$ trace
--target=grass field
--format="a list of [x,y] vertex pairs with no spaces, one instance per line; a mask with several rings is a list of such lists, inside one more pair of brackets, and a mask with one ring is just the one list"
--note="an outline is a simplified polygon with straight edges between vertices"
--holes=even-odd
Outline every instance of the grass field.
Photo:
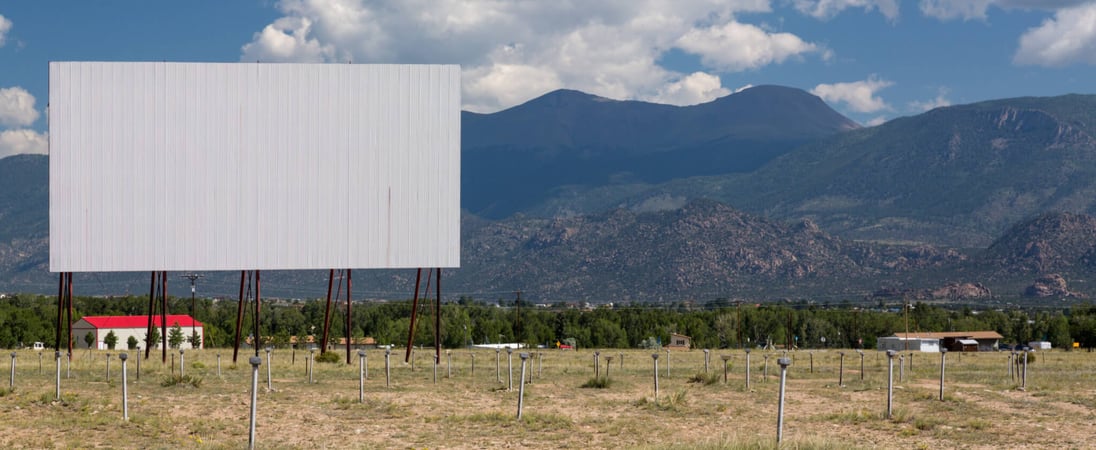
[[[265,353],[259,371],[256,448],[673,448],[678,449],[775,448],[779,374],[775,352],[752,352],[751,389],[745,390],[745,354],[740,350],[712,350],[709,374],[705,374],[703,351],[675,352],[659,356],[659,397],[655,399],[650,351],[602,350],[601,374],[610,380],[594,380],[594,351],[545,351],[530,363],[522,420],[516,419],[520,366],[518,351],[513,354],[514,388],[508,391],[506,351],[501,352],[501,383],[496,378],[494,350],[475,350],[475,374],[470,350],[453,350],[451,369],[443,352],[435,383],[430,350],[416,350],[414,370],[402,361],[402,351],[392,352],[391,387],[386,387],[383,350],[369,350],[364,402],[359,403],[358,362],[316,363],[310,385],[303,351],[275,350],[272,355],[272,390],[267,389]],[[900,383],[896,358],[893,416],[886,420],[886,355],[868,350],[862,382],[857,353],[846,352],[843,388],[838,385],[838,352],[813,351],[814,371],[810,370],[811,352],[789,352],[795,362],[788,368],[783,448],[820,449],[869,448],[1091,448],[1096,439],[1096,353],[1052,351],[1038,354],[1029,368],[1026,391],[1008,375],[1008,353],[948,354],[944,402],[938,399],[940,354],[915,354]],[[171,375],[172,362],[160,363],[159,354],[142,362],[138,381],[134,354],[128,364],[130,421],[122,421],[121,367],[116,351],[78,351],[61,372],[61,401],[55,401],[55,364],[50,351],[44,352],[40,373],[37,352],[18,351],[13,389],[8,388],[9,355],[0,387],[0,446],[7,448],[243,448],[248,442],[251,368],[243,351],[236,367],[231,364],[231,350],[209,349],[185,353],[187,382]],[[732,355],[727,385],[723,383],[722,355]],[[221,376],[217,374],[217,353],[221,355]],[[108,353],[111,373],[108,382],[106,367]],[[173,353],[178,376],[178,351]]]

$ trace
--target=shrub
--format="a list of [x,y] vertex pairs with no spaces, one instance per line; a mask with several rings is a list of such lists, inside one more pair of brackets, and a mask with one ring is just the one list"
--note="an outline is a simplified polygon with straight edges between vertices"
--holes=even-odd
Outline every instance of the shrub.
[[608,377],[604,378],[595,377],[590,379],[580,386],[582,388],[589,388],[602,389],[607,388],[611,386],[611,381]]
[[329,351],[321,354],[315,357],[315,361],[325,363],[337,363],[341,361],[340,355],[335,352]]

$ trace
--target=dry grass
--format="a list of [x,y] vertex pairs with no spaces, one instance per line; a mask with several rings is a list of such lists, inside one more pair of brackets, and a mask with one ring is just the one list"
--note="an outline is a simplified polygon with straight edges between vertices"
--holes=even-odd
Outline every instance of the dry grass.
[[[386,389],[383,351],[370,350],[364,402],[358,402],[358,362],[316,364],[313,384],[308,383],[303,351],[291,363],[291,351],[275,350],[271,369],[273,390],[267,390],[265,357],[259,371],[258,438],[260,448],[588,448],[757,449],[774,448],[779,369],[771,363],[767,380],[763,375],[763,359],[754,352],[751,390],[744,390],[744,367],[736,365],[724,385],[721,370],[703,373],[703,352],[673,353],[673,373],[660,366],[658,399],[654,398],[652,364],[645,351],[624,351],[626,365],[612,364],[612,383],[600,389],[579,388],[594,376],[590,352],[544,351],[542,373],[539,360],[530,360],[531,383],[526,385],[523,419],[516,418],[520,362],[515,358],[512,391],[508,387],[505,356],[496,382],[493,351],[478,352],[474,377],[467,350],[454,351],[451,377],[442,357],[436,384],[429,351],[418,351],[414,372],[393,352],[391,387]],[[1009,375],[1005,354],[949,355],[945,401],[939,401],[939,355],[917,355],[903,382],[896,383],[894,415],[885,420],[886,358],[869,351],[865,363],[865,379],[861,382],[858,358],[845,359],[844,387],[837,386],[837,352],[815,351],[813,374],[803,352],[788,354],[797,360],[788,370],[783,448],[1086,448],[1096,440],[1096,353],[1048,352],[1030,367],[1025,391]],[[161,383],[181,376],[157,358],[143,361],[138,381],[134,354],[128,365],[130,422],[122,421],[120,362],[114,356],[107,381],[104,352],[77,352],[70,368],[62,367],[62,399],[55,400],[53,359],[46,356],[41,373],[34,353],[19,355],[14,389],[0,388],[0,419],[5,425],[0,444],[3,448],[100,447],[153,448],[240,448],[247,444],[251,368],[243,353],[237,366],[231,365],[231,351],[222,351],[221,376],[217,375],[217,350],[187,351],[186,377],[202,382]]]

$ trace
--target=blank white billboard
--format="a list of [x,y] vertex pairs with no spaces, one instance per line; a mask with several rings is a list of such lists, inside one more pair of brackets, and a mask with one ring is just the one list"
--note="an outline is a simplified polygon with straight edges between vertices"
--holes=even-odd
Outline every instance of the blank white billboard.
[[50,270],[54,272],[366,268],[459,267],[460,71],[456,65],[416,65],[76,62],[49,63]]

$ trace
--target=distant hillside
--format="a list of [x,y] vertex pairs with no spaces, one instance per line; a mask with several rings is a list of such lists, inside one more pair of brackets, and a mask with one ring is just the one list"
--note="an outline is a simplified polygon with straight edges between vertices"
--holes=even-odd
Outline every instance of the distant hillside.
[[812,219],[827,231],[847,238],[887,241],[904,241],[975,247],[985,247],[1014,223],[1047,211],[1096,212],[1096,95],[1070,95],[1050,98],[1019,98],[940,108],[916,116],[897,119],[876,127],[848,132],[805,145],[748,174],[675,180],[660,186],[646,188],[622,203],[640,204],[651,198],[718,198],[744,210],[786,220]]
[[819,98],[798,89],[775,86],[759,86],[700,105],[682,107],[633,101],[617,101],[575,91],[558,90],[510,109],[491,114],[464,113],[462,117],[462,206],[475,214],[498,219],[519,211],[528,211],[566,186],[601,187],[637,182],[656,183],[678,178],[750,171],[793,148],[811,140],[858,127],[855,123],[834,111]]

